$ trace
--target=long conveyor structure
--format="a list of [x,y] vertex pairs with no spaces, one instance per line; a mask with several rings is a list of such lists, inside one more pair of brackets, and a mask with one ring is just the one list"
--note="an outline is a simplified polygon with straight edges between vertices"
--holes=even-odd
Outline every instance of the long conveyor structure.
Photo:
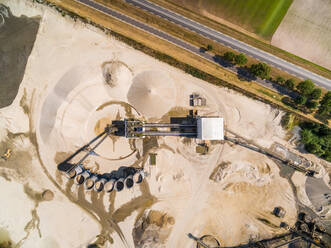
[[[84,145],[80,148],[74,153],[58,165],[58,169],[65,172],[70,178],[72,177],[76,167],[83,165],[81,164],[85,161],[89,155],[95,154],[95,149],[112,133],[112,129],[110,125],[108,125],[103,132],[98,135],[94,138],[88,143]],[[73,164],[69,162],[74,159],[77,155],[84,151],[87,153],[76,163]],[[99,140],[90,150],[89,148],[90,146],[97,141],[98,139]]]
[[184,124],[178,123],[145,123],[141,121],[135,120],[125,120],[124,123],[125,137],[130,138],[136,138],[150,136],[176,136],[193,137],[191,138],[197,137],[197,123],[182,123]]

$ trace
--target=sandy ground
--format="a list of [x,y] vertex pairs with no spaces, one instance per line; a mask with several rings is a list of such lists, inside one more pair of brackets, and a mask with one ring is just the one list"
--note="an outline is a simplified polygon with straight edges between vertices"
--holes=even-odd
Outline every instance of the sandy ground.
[[326,68],[331,69],[331,21],[331,2],[328,0],[294,0],[288,11],[272,38],[271,44],[311,61]]
[[[176,220],[162,235],[163,240],[158,243],[149,240],[145,247],[191,247],[194,243],[185,235],[190,232],[197,236],[212,234],[225,245],[235,245],[253,240],[271,237],[284,231],[278,227],[280,220],[271,214],[274,207],[281,206],[288,212],[284,220],[291,225],[295,222],[296,210],[295,199],[288,181],[280,177],[277,165],[266,157],[243,148],[225,143],[213,142],[208,155],[199,155],[194,151],[198,141],[175,137],[132,140],[116,137],[109,138],[95,151],[100,155],[89,158],[85,165],[98,173],[110,172],[124,166],[144,167],[148,175],[141,185],[115,193],[107,194],[84,191],[84,187],[78,187],[57,171],[57,164],[100,132],[103,126],[111,121],[131,117],[149,121],[169,121],[169,116],[187,116],[189,108],[189,95],[196,91],[207,99],[207,106],[198,109],[200,115],[224,117],[228,129],[267,148],[274,142],[286,144],[285,135],[279,124],[282,113],[268,106],[227,89],[215,87],[145,55],[105,35],[91,27],[62,17],[54,11],[23,1],[6,1],[15,15],[42,16],[38,35],[26,68],[25,74],[17,95],[12,105],[0,110],[0,126],[1,154],[9,147],[14,152],[8,161],[0,160],[0,199],[6,199],[0,213],[0,229],[16,244],[25,248],[85,247],[94,242],[110,247],[134,247],[133,230],[137,220],[151,209],[172,217]],[[54,194],[54,200],[44,201],[39,194],[49,188]],[[157,166],[149,166],[148,152],[157,153]],[[218,179],[210,180],[211,174],[221,166]],[[305,189],[300,177],[297,182],[304,199]]]

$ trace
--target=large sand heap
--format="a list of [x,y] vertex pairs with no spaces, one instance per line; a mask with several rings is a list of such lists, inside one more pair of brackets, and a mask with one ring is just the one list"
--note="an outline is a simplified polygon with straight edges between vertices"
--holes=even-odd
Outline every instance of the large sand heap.
[[161,248],[166,247],[165,243],[175,222],[174,218],[166,213],[161,212],[157,210],[152,210],[148,211],[145,211],[143,215],[138,219],[132,232],[135,244],[135,247],[140,248],[147,248],[151,247],[155,248],[157,247]]
[[165,72],[155,71],[146,71],[139,74],[133,79],[133,83],[129,90],[127,97],[129,102],[134,106],[135,106],[140,113],[147,117],[160,117],[167,112],[174,106],[175,102],[176,93],[173,81]]

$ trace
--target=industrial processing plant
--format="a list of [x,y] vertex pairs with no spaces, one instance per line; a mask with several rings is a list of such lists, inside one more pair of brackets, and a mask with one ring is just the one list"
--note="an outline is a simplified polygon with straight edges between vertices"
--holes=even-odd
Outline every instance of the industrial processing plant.
[[[331,243],[328,237],[331,211],[330,198],[330,163],[317,156],[307,153],[300,143],[301,132],[299,125],[288,131],[282,125],[286,117],[295,126],[299,120],[291,112],[290,116],[276,104],[284,105],[280,97],[253,81],[247,81],[231,71],[216,64],[223,56],[215,53],[228,51],[216,46],[198,56],[132,26],[110,17],[78,1],[2,0],[0,6],[0,78],[2,92],[0,115],[0,247],[43,248],[130,248],[256,247],[260,248],[326,246]],[[135,0],[125,1],[83,0],[96,6],[103,4],[126,6],[111,13],[133,10],[126,18],[143,11],[130,3],[170,2],[155,0]],[[325,136],[324,143],[328,143],[328,129],[317,123],[313,133],[307,133],[313,140],[317,131]],[[149,19],[149,29],[163,24]],[[188,38],[185,31],[172,34]],[[88,14],[84,19],[75,15],[77,9],[81,15]],[[239,74],[246,68],[237,66]],[[138,25],[145,15],[140,15]],[[205,57],[214,60],[207,63]],[[130,32],[135,36],[128,39]],[[200,50],[195,44],[192,49]]]
[[[95,150],[109,135],[122,136],[129,139],[136,138],[143,138],[153,136],[179,136],[199,139],[204,141],[211,140],[224,140],[224,127],[223,118],[217,117],[188,116],[181,118],[170,118],[172,123],[146,123],[142,121],[131,119],[126,119],[123,121],[112,121],[112,124],[107,125],[104,131],[96,137],[92,139],[89,143],[84,145],[58,165],[58,169],[64,172],[69,179],[74,179],[77,185],[84,184],[84,189],[89,190],[94,189],[97,193],[105,190],[108,194],[114,190],[121,191],[124,187],[131,188],[134,183],[140,184],[145,176],[143,169],[130,168],[122,169],[122,173],[116,173],[116,171],[100,174],[93,173],[88,169],[84,169],[83,162],[91,155],[96,155]],[[86,153],[77,163],[69,163],[82,152]],[[91,145],[98,141],[94,146]]]

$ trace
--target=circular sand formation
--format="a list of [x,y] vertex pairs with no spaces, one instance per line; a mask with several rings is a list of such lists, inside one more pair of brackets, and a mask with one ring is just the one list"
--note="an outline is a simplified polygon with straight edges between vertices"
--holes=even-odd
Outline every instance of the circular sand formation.
[[141,73],[134,77],[133,82],[128,92],[127,96],[129,103],[133,105],[141,114],[147,117],[160,117],[169,111],[173,107],[175,106],[176,91],[173,81],[169,75],[163,72],[157,71],[146,71]]
[[[210,235],[205,235],[201,237],[200,240],[209,247],[212,248],[216,248],[220,247],[220,244],[218,240],[214,237]],[[203,248],[203,246],[198,243],[197,244],[196,248]]]
[[50,190],[45,190],[42,194],[42,199],[45,201],[50,201],[54,199],[54,193]]
[[[107,125],[111,125],[113,121],[117,120],[118,121],[124,120],[126,118],[134,118],[138,116],[138,113],[128,104],[124,102],[118,101],[110,101],[103,104],[96,109],[96,111],[92,112],[87,119],[85,140],[86,143],[104,131]],[[129,139],[119,136],[111,135],[105,139],[103,143],[95,149],[95,153],[99,155],[100,158],[111,160],[121,160],[129,157],[136,151],[131,147]]]
[[120,98],[126,101],[127,93],[132,83],[133,74],[132,73],[131,69],[124,63],[120,61],[113,61],[111,62],[105,62],[102,66],[102,72],[104,80],[106,90],[108,94],[109,95],[114,98]]
[[122,62],[118,61],[113,61],[111,62],[107,62],[102,65],[102,70],[104,79],[106,84],[110,86],[111,88],[122,85],[123,82],[128,82],[132,80],[132,73],[128,67],[127,65]]

